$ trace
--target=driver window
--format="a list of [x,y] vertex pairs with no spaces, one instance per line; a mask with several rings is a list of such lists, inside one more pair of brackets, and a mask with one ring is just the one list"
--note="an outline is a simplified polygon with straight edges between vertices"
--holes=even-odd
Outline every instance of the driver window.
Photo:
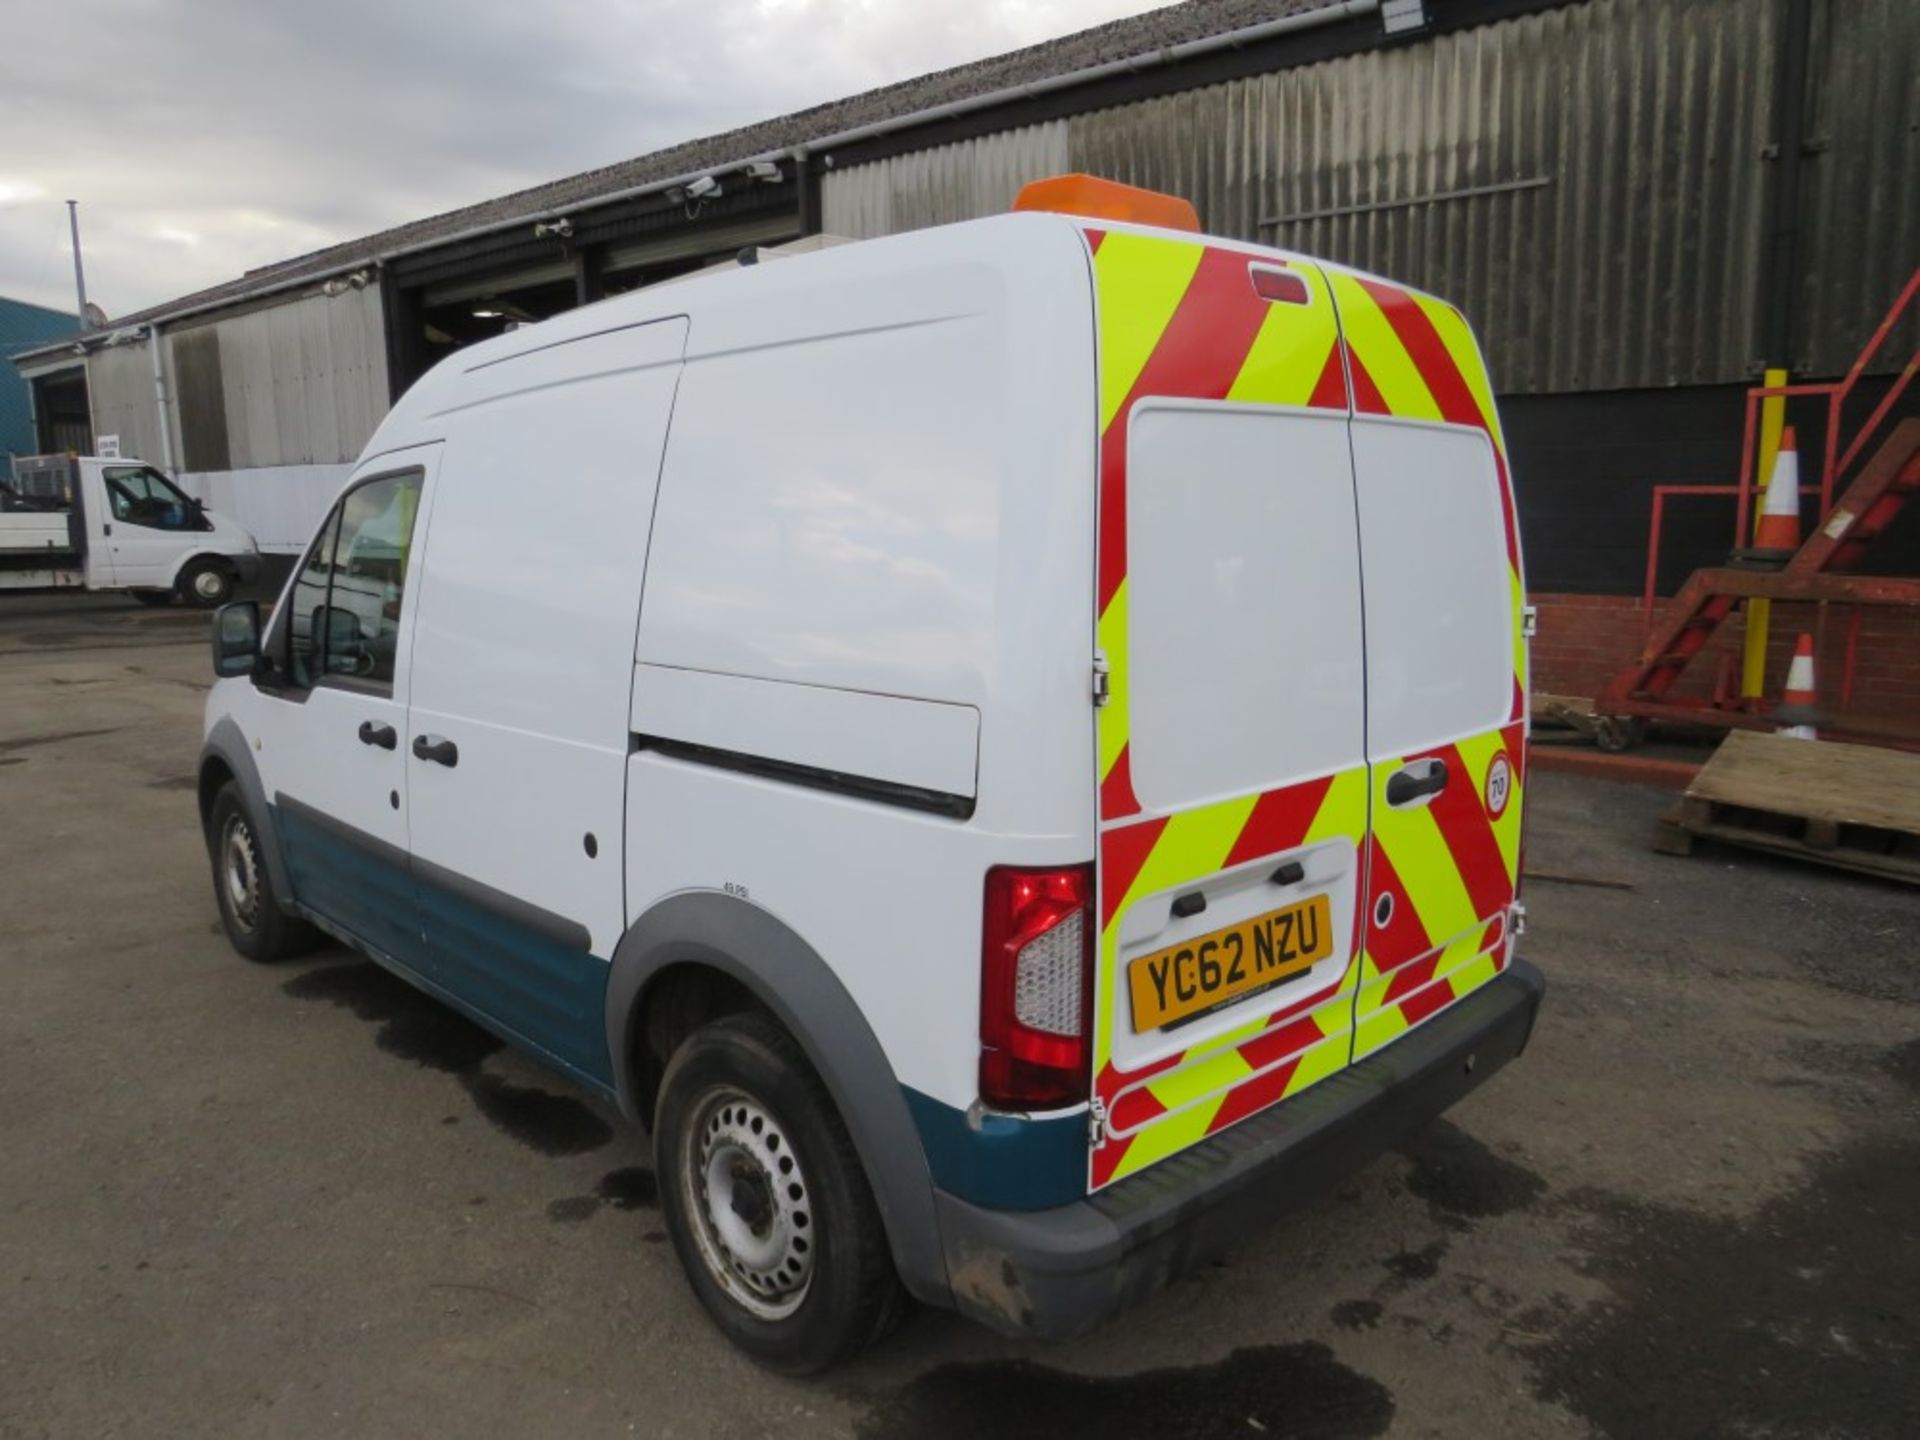
[[372,480],[349,491],[327,523],[289,593],[289,679],[303,689],[325,678],[391,693],[413,526],[423,477],[415,472]]
[[288,623],[288,679],[294,687],[309,688],[322,674],[324,630],[328,585],[331,574],[340,514],[338,507],[328,516],[319,536],[311,547],[287,599]]
[[187,498],[163,476],[148,466],[106,467],[103,474],[113,518],[117,521],[147,528],[178,530],[192,528],[193,522]]

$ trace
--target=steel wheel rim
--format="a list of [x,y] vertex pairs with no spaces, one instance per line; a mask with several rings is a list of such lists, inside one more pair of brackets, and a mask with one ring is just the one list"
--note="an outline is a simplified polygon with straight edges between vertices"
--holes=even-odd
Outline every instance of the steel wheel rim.
[[215,571],[210,569],[201,571],[193,578],[193,587],[197,595],[202,599],[211,600],[219,598],[224,589],[224,579]]
[[246,931],[252,931],[257,923],[259,902],[259,863],[257,849],[250,828],[242,816],[235,815],[228,818],[222,834],[220,872],[223,892],[235,921]]
[[783,1126],[756,1099],[728,1086],[708,1090],[693,1108],[694,1123],[684,1132],[678,1166],[680,1186],[701,1258],[710,1276],[745,1310],[763,1320],[782,1320],[797,1311],[810,1291],[816,1252],[811,1192],[798,1156]]

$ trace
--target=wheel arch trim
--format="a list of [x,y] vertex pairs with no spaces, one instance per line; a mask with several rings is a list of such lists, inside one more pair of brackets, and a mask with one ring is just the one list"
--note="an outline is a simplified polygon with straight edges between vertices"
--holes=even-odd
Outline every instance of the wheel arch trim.
[[271,806],[265,793],[255,761],[237,722],[229,716],[217,722],[205,741],[196,775],[203,796],[202,815],[203,831],[208,817],[205,807],[212,797],[204,795],[204,784],[210,765],[218,760],[239,786],[251,819],[259,830],[273,899],[282,910],[290,909],[294,897]]
[[923,1302],[950,1307],[952,1301],[928,1161],[903,1090],[873,1030],[840,979],[809,944],[780,920],[748,901],[715,891],[690,891],[659,900],[629,927],[612,956],[605,1009],[607,1042],[622,1111],[651,1129],[651,1117],[639,1113],[636,1048],[652,982],[672,966],[691,964],[709,967],[745,987],[793,1036],[828,1089],[852,1138],[880,1213],[899,1275],[906,1288]]

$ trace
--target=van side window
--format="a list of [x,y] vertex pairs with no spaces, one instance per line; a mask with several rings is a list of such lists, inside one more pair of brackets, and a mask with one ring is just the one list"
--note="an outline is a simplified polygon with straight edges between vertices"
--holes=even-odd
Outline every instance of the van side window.
[[323,528],[289,594],[287,672],[291,686],[308,688],[324,679],[390,694],[415,520],[423,477],[418,471],[370,480],[347,493]]

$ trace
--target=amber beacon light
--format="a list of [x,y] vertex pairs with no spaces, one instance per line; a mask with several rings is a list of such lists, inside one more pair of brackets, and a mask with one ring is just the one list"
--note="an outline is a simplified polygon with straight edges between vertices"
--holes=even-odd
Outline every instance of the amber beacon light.
[[1186,199],[1076,172],[1030,182],[1021,189],[1013,205],[1014,211],[1043,211],[1125,222],[1198,233],[1201,227],[1194,206]]

